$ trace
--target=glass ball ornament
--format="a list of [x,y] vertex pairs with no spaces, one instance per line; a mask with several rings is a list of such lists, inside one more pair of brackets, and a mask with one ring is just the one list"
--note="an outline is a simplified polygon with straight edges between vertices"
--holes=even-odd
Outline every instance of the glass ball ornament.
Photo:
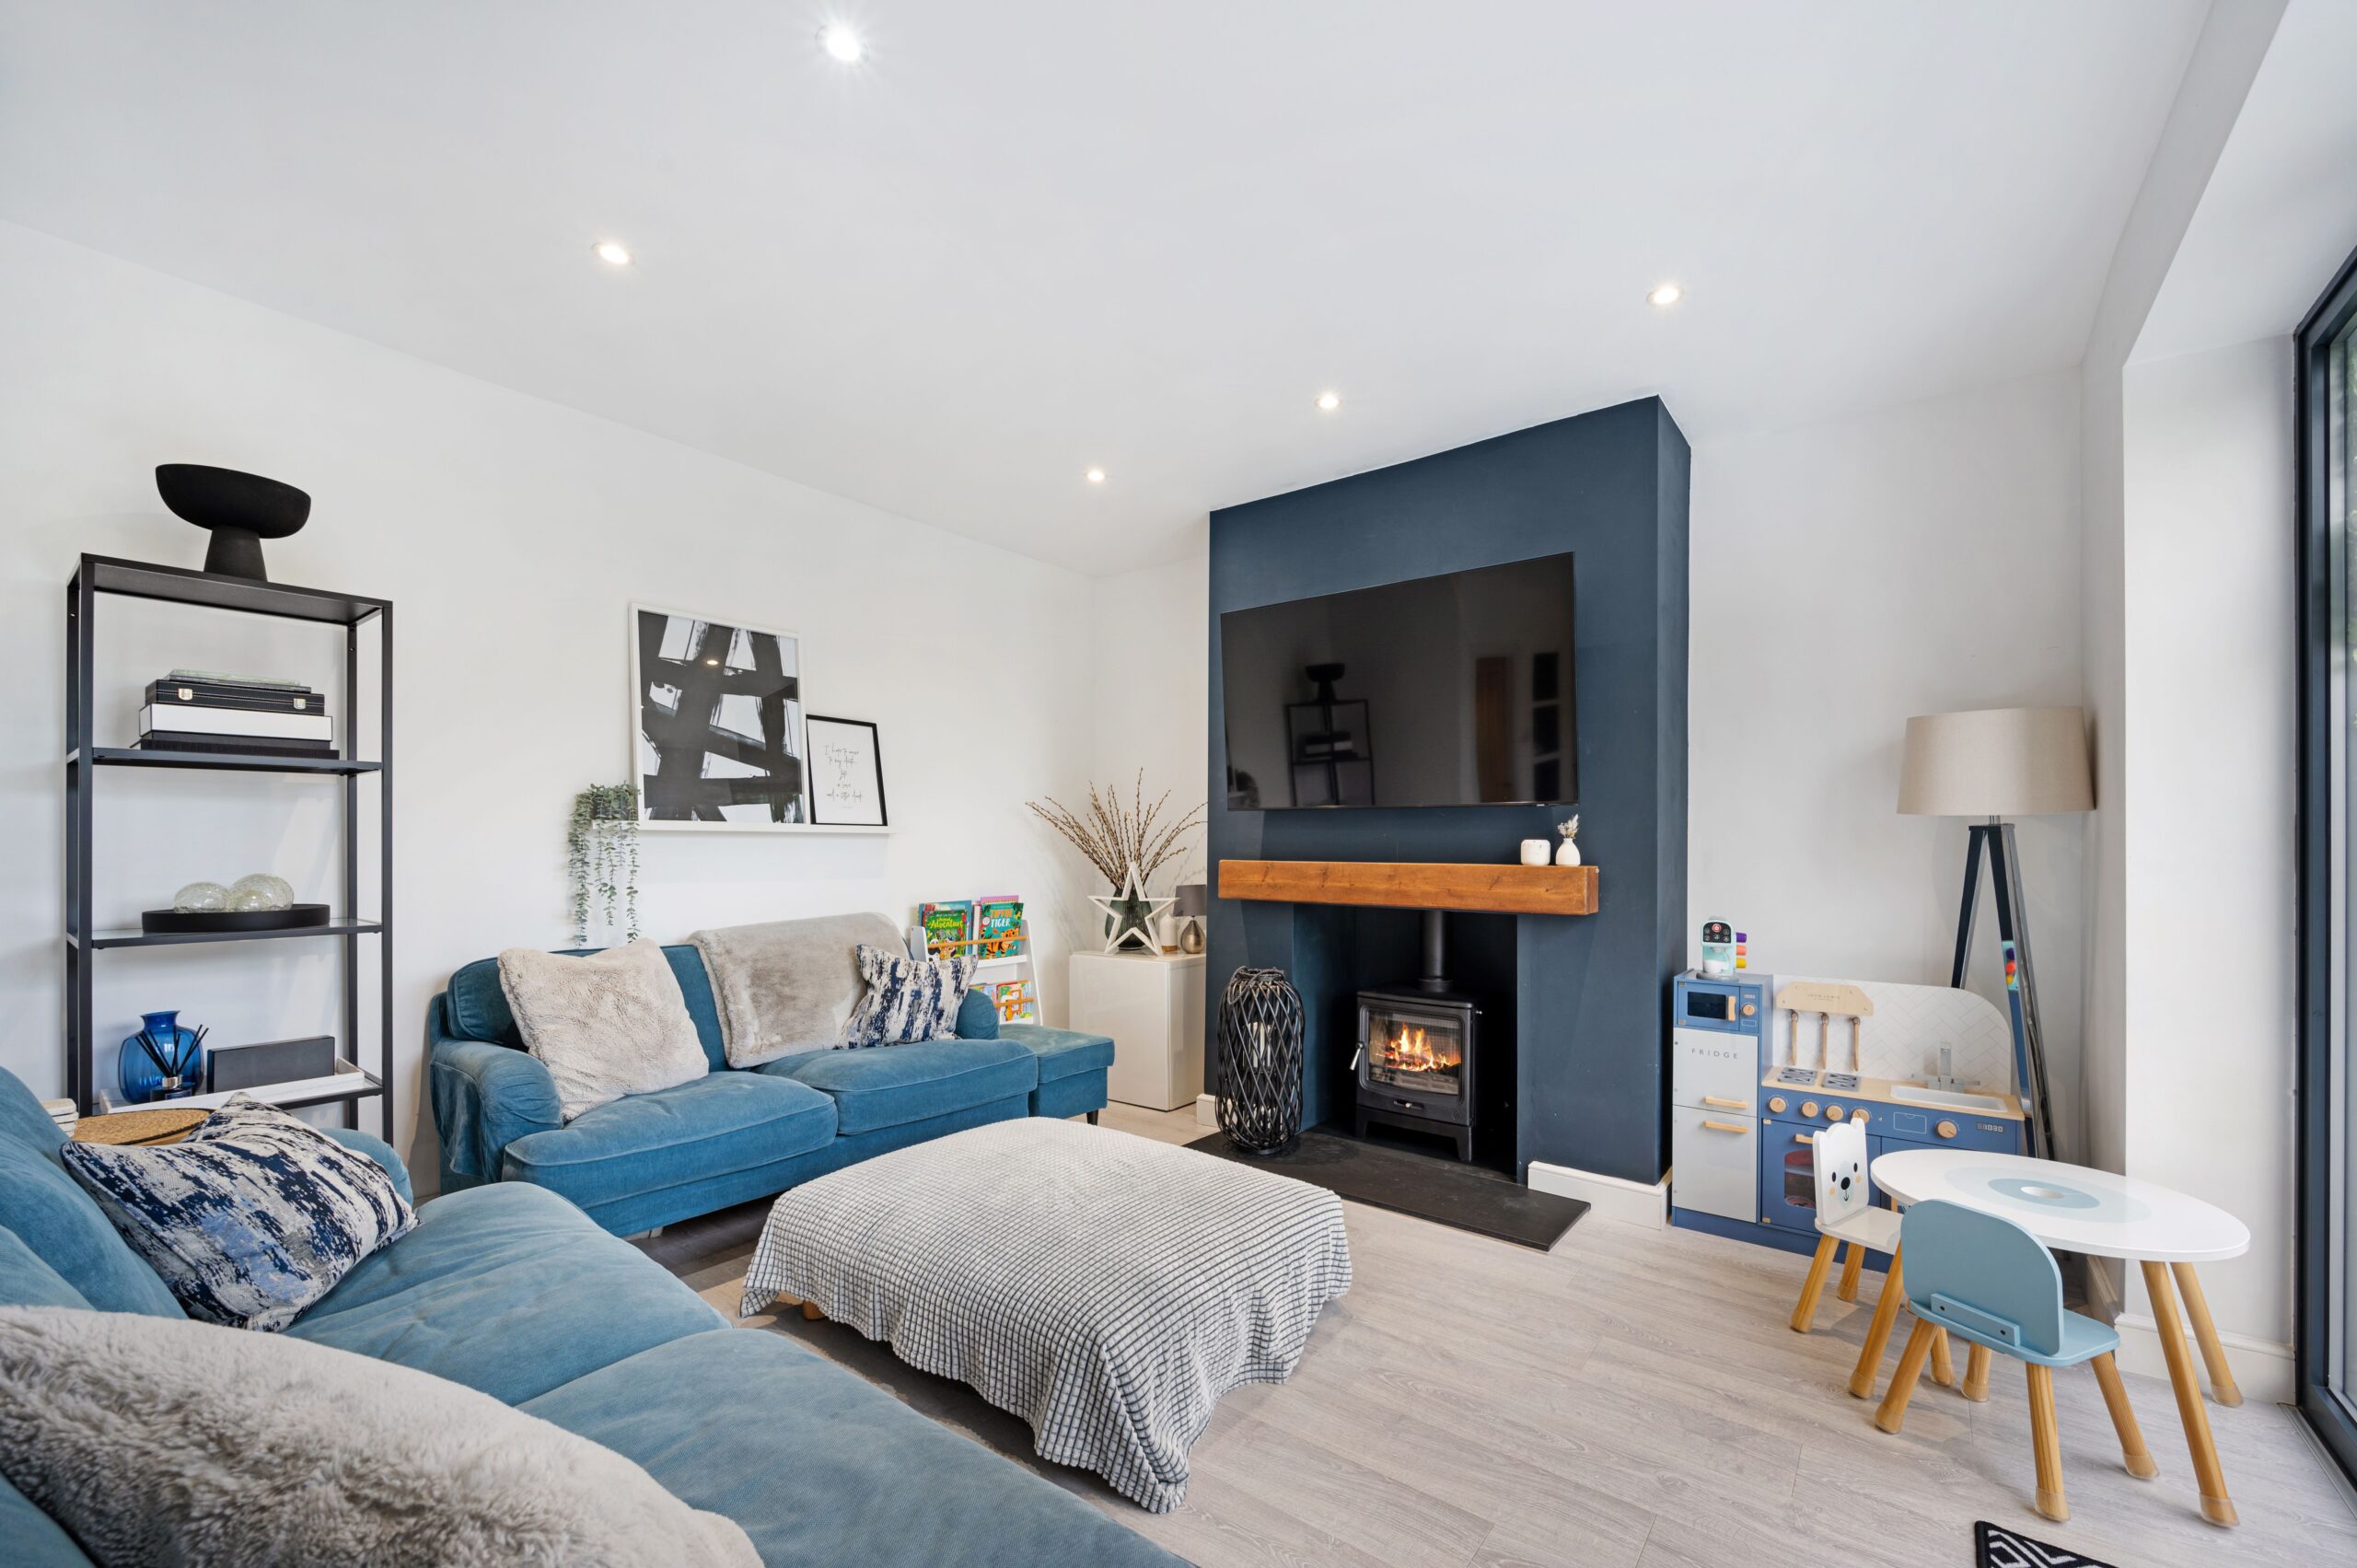
[[284,879],[272,875],[258,873],[239,877],[228,889],[227,907],[232,911],[244,912],[288,910],[294,902],[292,886]]
[[229,890],[217,883],[207,881],[196,881],[182,887],[174,896],[172,907],[176,912],[217,912],[228,908]]

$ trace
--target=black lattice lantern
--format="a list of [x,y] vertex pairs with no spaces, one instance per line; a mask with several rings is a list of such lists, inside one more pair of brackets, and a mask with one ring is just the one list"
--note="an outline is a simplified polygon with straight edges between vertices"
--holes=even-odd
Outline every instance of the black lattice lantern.
[[1219,1065],[1216,1104],[1219,1125],[1233,1144],[1248,1154],[1271,1155],[1289,1152],[1298,1144],[1302,1126],[1304,1006],[1300,994],[1280,969],[1239,968],[1224,991],[1218,1025]]

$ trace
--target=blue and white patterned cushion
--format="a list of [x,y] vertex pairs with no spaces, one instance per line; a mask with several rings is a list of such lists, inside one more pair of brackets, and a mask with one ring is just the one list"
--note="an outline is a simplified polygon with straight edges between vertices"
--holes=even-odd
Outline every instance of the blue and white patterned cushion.
[[68,1143],[59,1151],[69,1172],[87,1190],[131,1248],[157,1273],[191,1317],[214,1323],[265,1330],[283,1330],[334,1286],[357,1263],[414,1225],[414,1213],[382,1167],[282,1110],[240,1096],[218,1109],[180,1144],[144,1147]]
[[960,1003],[978,968],[978,960],[967,953],[950,958],[917,958],[861,943],[856,949],[857,967],[867,990],[847,1021],[840,1049],[894,1044],[953,1037]]

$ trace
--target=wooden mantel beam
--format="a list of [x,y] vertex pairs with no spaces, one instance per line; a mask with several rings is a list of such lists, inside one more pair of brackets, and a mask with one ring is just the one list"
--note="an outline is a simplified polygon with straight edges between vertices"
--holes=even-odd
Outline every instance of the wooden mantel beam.
[[1227,899],[1490,912],[1588,915],[1598,910],[1599,873],[1594,865],[1571,867],[1473,864],[1224,860],[1218,863],[1217,896]]

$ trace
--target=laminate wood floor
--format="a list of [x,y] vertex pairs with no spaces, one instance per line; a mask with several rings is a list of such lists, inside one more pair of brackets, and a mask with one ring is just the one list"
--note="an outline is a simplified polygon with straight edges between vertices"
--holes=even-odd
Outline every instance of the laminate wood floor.
[[[2161,1473],[2150,1482],[2125,1474],[2093,1374],[2072,1368],[2055,1378],[2072,1520],[2051,1525],[2032,1510],[2033,1460],[2022,1367],[2000,1357],[1986,1405],[1924,1380],[1901,1436],[1883,1435],[1845,1388],[1881,1278],[1869,1273],[1854,1307],[1827,1295],[1812,1336],[1787,1328],[1806,1260],[1695,1233],[1628,1226],[1591,1214],[1544,1254],[1358,1204],[1346,1204],[1354,1287],[1327,1309],[1293,1380],[1229,1393],[1192,1453],[1190,1492],[1178,1511],[1149,1516],[1089,1474],[1038,1460],[1027,1427],[962,1386],[905,1367],[888,1349],[838,1325],[763,1314],[743,1326],[792,1336],[890,1390],[921,1411],[1025,1464],[1195,1563],[1482,1568],[1522,1563],[1630,1567],[1969,1563],[1971,1521],[1983,1517],[2126,1568],[2234,1563],[2357,1563],[2357,1517],[2288,1409],[2259,1404],[2209,1411],[2242,1526],[2228,1532],[2203,1522],[2171,1392],[2162,1379],[2128,1376],[2131,1396]],[[639,1244],[730,1316],[768,1205],[753,1203],[673,1227]],[[1201,1134],[1190,1109],[1164,1114],[1113,1106],[1107,1126],[1179,1144]]]

